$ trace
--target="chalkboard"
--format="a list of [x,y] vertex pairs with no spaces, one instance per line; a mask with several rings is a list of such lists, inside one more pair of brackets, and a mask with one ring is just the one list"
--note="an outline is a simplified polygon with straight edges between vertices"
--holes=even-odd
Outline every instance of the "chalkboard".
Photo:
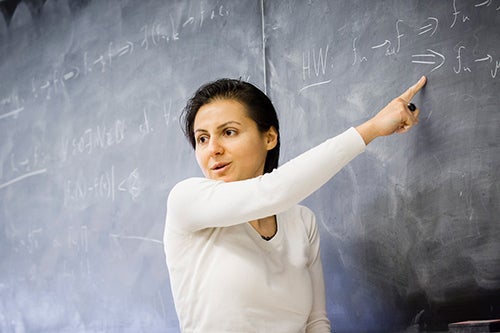
[[178,325],[170,289],[162,242],[167,193],[174,184],[189,175],[200,175],[192,150],[182,134],[178,118],[184,103],[201,83],[220,77],[241,77],[262,86],[264,81],[261,7],[259,2],[251,3],[228,1],[84,1],[79,6],[66,1],[47,0],[37,14],[24,1],[18,5],[5,32],[1,34],[0,97],[0,332],[177,332]]
[[0,332],[179,332],[169,284],[162,242],[167,193],[180,179],[200,175],[192,150],[181,134],[178,118],[186,100],[200,84],[221,77],[243,77],[266,91],[278,109],[282,131],[282,163],[329,137],[366,120],[425,73],[430,81],[414,101],[422,110],[420,125],[406,135],[379,139],[327,184],[304,202],[316,213],[321,233],[328,313],[336,332],[404,332],[419,326],[424,330],[442,330],[451,321],[500,317],[500,186],[499,179],[500,145],[499,81],[500,77],[500,1],[416,1],[273,1],[157,0],[135,1],[49,1],[22,1],[11,11],[5,10],[7,1],[0,2],[0,172]]
[[420,122],[414,131],[402,136],[379,139],[329,183],[306,202],[316,213],[322,227],[322,246],[331,319],[338,331],[370,331],[391,332],[411,325],[412,321],[428,329],[446,329],[447,322],[462,318],[500,317],[500,42],[500,1],[270,1],[265,3],[268,56],[268,88],[282,119],[284,156],[293,156],[350,126],[361,123],[424,75],[428,75],[428,86],[414,99],[422,112]]

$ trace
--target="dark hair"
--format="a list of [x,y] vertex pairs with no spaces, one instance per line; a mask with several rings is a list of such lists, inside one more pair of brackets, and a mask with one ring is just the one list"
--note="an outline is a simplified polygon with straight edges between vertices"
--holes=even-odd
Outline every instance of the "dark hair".
[[202,85],[188,101],[185,107],[181,118],[184,133],[194,149],[196,147],[196,143],[194,135],[194,120],[199,109],[204,105],[217,100],[221,100],[225,99],[238,101],[245,106],[249,117],[255,121],[259,130],[264,132],[274,127],[278,133],[277,144],[272,150],[268,151],[265,162],[264,173],[270,172],[278,166],[280,146],[279,123],[276,111],[272,103],[265,93],[250,83],[241,80],[229,79],[221,79]]

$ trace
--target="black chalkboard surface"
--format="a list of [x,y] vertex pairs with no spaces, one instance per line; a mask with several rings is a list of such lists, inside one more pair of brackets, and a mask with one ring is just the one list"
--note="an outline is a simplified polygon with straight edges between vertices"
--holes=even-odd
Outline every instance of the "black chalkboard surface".
[[241,77],[262,86],[264,81],[261,7],[259,3],[224,1],[82,1],[80,7],[64,1],[48,0],[36,15],[24,1],[19,4],[8,27],[0,37],[0,226],[0,332],[177,332],[178,326],[170,290],[162,243],[167,193],[174,184],[189,175],[200,175],[192,151],[181,132],[178,116],[187,99],[201,83],[220,77]]
[[500,316],[500,28],[500,3],[496,1],[306,1],[267,2],[268,89],[280,112],[286,139],[283,143],[285,156],[292,156],[344,129],[368,118],[424,75],[428,75],[428,84],[414,101],[422,110],[419,127],[404,136],[379,139],[306,203],[315,210],[322,225],[322,239],[330,312],[333,323],[339,330],[362,332],[368,330],[395,331],[399,323],[415,321],[426,327],[440,329],[457,317],[475,318]]
[[276,105],[281,121],[283,162],[328,138],[367,119],[423,75],[428,75],[428,85],[413,101],[422,109],[420,125],[406,135],[379,139],[327,184],[304,202],[315,212],[320,226],[329,318],[336,332],[399,332],[445,330],[448,322],[500,318],[500,112],[500,43],[500,2],[495,0],[402,1],[285,1],[180,1],[76,1],[39,1],[0,1],[0,149],[0,332],[179,332],[162,247],[166,197],[174,184],[185,177],[200,175],[193,152],[181,134],[178,118],[186,100],[200,84],[221,77],[242,77],[265,90]]

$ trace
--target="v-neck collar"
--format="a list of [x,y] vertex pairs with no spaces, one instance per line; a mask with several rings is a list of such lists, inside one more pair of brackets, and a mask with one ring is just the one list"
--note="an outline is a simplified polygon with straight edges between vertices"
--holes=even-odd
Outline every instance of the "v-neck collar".
[[275,235],[269,240],[267,240],[263,239],[259,232],[250,225],[250,223],[245,223],[245,229],[246,227],[248,233],[254,240],[260,244],[267,244],[271,245],[278,244],[281,242],[282,235],[283,235],[282,225],[280,224],[281,220],[281,214],[276,214],[276,227],[277,229]]

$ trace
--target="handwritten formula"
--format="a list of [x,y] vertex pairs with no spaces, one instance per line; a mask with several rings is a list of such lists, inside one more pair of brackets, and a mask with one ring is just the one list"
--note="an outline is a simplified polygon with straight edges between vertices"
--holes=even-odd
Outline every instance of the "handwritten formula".
[[[140,37],[136,40],[121,39],[109,41],[106,48],[100,50],[84,51],[79,54],[71,54],[72,61],[62,63],[46,75],[40,74],[34,75],[29,82],[20,83],[30,89],[24,91],[14,90],[0,98],[0,123],[23,121],[23,113],[32,112],[32,106],[44,101],[49,102],[55,98],[69,95],[74,82],[101,75],[109,75],[115,67],[125,64],[133,59],[138,52],[151,52],[159,48],[175,48],[175,43],[196,33],[211,23],[230,16],[229,8],[220,4],[211,8],[201,1],[196,14],[188,13],[178,17],[171,12],[162,20],[156,19],[141,26],[135,34]],[[158,127],[157,116],[162,118],[161,123],[167,128],[174,119],[172,115],[172,99],[157,98],[145,101],[142,109],[143,119],[139,124],[133,119],[118,119],[110,123],[100,123],[76,130],[71,137],[65,136],[60,139],[60,152],[51,157],[49,151],[44,151],[44,161],[37,157],[42,149],[39,145],[31,150],[36,150],[33,157],[21,157],[14,153],[9,157],[10,163],[0,169],[0,190],[7,188],[23,180],[50,172],[48,162],[59,158],[62,164],[72,163],[75,157],[82,155],[90,156],[123,144],[136,132],[144,137],[153,133],[155,127]],[[111,184],[113,179],[112,172],[106,171],[92,180],[84,180],[79,176],[67,181],[65,190],[67,201],[81,200],[92,195],[113,200],[116,192]],[[140,191],[134,189],[131,194],[134,199],[139,195]]]
[[[469,73],[477,73],[485,80],[497,80],[500,66],[500,55],[496,54],[495,46],[488,45],[481,42],[481,36],[476,33],[473,27],[481,24],[481,15],[487,13],[500,16],[500,4],[493,1],[461,2],[450,0],[448,4],[448,13],[439,17],[435,16],[430,11],[428,16],[418,20],[413,17],[402,17],[394,19],[390,33],[383,36],[378,30],[378,26],[367,25],[362,29],[358,29],[364,34],[357,34],[353,31],[349,33],[349,23],[336,32],[345,35],[341,46],[338,42],[333,43],[327,42],[303,51],[301,71],[304,85],[299,92],[318,86],[332,82],[331,77],[335,70],[339,66],[359,67],[368,66],[372,67],[381,62],[391,62],[393,58],[402,63],[417,68],[419,72],[428,73],[443,71],[451,72],[457,75],[465,75]],[[448,44],[447,36],[456,29],[470,29],[469,35],[458,33],[455,45],[451,48],[444,46]],[[350,64],[339,63],[339,58],[350,59]],[[376,37],[367,38],[367,32]],[[441,38],[446,38],[442,43]]]

